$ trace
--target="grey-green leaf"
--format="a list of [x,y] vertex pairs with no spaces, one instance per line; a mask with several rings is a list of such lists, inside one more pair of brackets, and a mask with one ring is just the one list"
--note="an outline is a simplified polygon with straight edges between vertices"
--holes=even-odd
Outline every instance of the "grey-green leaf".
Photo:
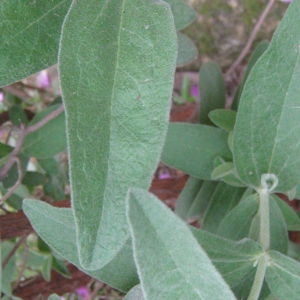
[[241,97],[234,133],[234,161],[241,179],[246,183],[254,187],[260,186],[261,175],[265,173],[273,173],[278,177],[279,183],[275,191],[287,192],[296,186],[300,180],[300,137],[299,133],[300,103],[300,87],[299,83],[300,77],[300,28],[298,22],[300,11],[300,1],[293,1],[287,10],[286,14],[267,49],[252,69],[245,84]]
[[16,270],[16,255],[14,254],[3,268],[2,267],[2,263],[5,258],[12,250],[14,246],[14,243],[12,242],[5,241],[1,241],[1,273],[2,277],[1,284],[1,289],[0,291],[7,295],[12,297],[12,288],[11,284],[14,279]]
[[257,195],[251,195],[242,201],[231,210],[225,217],[219,225],[217,233],[223,237],[234,240],[239,240],[243,238],[248,236],[251,224],[253,219],[257,212],[259,203],[258,204],[258,199]]
[[176,34],[172,13],[168,5],[162,1],[152,0],[111,1],[104,0],[74,1],[64,24],[59,56],[59,69],[64,103],[66,108],[71,187],[80,261],[85,268],[99,268],[109,262],[121,248],[129,236],[125,215],[125,197],[129,186],[148,188],[160,156],[167,129],[174,73],[177,53]]
[[271,238],[270,245],[270,249],[276,250],[282,252],[282,253],[286,253],[288,248],[288,237],[287,226],[283,215],[281,210],[278,205],[277,201],[273,198],[275,197],[273,195],[270,199],[270,240]]
[[147,300],[144,297],[142,289],[140,284],[139,284],[135,286],[126,294],[126,296],[122,299],[125,300]]
[[255,263],[258,257],[262,252],[260,245],[255,241],[248,239],[243,239],[237,242],[219,237],[219,236],[209,233],[201,229],[196,229],[191,227],[192,232],[197,240],[207,253],[216,267],[233,290],[238,298],[239,299],[250,291],[255,272]]
[[235,124],[236,116],[236,112],[231,110],[223,109],[215,109],[217,110],[210,111],[208,116],[213,123],[220,128],[221,128],[229,132],[233,130]]
[[300,263],[276,251],[271,250],[269,253],[270,256],[269,261],[269,265],[266,272],[266,280],[271,291],[278,299],[284,299],[295,300],[299,299],[300,289]]
[[177,30],[180,30],[185,28],[186,27],[196,19],[196,13],[194,9],[183,1],[181,0],[163,0],[166,2],[170,5],[174,18],[175,25]]
[[235,94],[233,102],[230,109],[237,110],[239,103],[240,97],[245,83],[247,78],[250,73],[250,72],[257,61],[269,46],[269,42],[267,41],[263,41],[259,43],[254,50],[249,59],[249,61],[243,80],[241,84],[238,88]]
[[222,157],[229,160],[231,159],[231,153],[227,144],[227,133],[220,129],[206,125],[182,123],[170,123],[161,159],[167,164],[183,171],[188,174],[200,179],[209,180],[211,179],[211,174],[214,168],[214,161],[216,157]]
[[210,199],[208,207],[207,207],[201,222],[202,227],[200,228],[211,232],[215,232],[221,222],[232,209],[238,204],[242,197],[245,192],[245,188],[239,188],[231,186],[222,182],[219,182],[215,189],[215,190]]
[[197,178],[195,178],[191,176],[186,183],[177,200],[176,201],[175,213],[181,218],[186,221],[189,217],[189,210],[202,185],[203,181]]
[[220,108],[225,108],[226,97],[224,80],[220,68],[215,62],[209,62],[202,65],[199,72],[199,85],[201,101],[200,104],[200,123],[210,125],[214,124],[210,120],[208,115],[210,111]]
[[218,182],[214,181],[204,181],[201,187],[196,195],[190,204],[187,214],[187,218],[190,219],[196,219],[201,220],[206,211],[210,204],[211,199],[218,185]]
[[[39,129],[27,135],[24,142],[22,150],[24,154],[30,157],[34,157],[42,159],[50,158],[59,153],[66,150],[67,145],[66,144],[65,119],[64,113],[62,113]],[[33,125],[44,118],[56,109],[58,109],[60,105],[53,105],[42,111],[38,114],[35,117],[28,125]]]
[[132,255],[131,242],[128,240],[119,253],[116,254],[113,260],[101,269],[93,271],[88,271],[82,268],[80,264],[77,249],[75,230],[75,224],[72,210],[68,208],[57,208],[38,200],[26,199],[23,203],[23,210],[30,221],[34,229],[41,238],[56,252],[61,256],[91,276],[100,280],[119,290],[126,292],[133,286],[137,284],[138,280]]
[[147,192],[140,189],[130,189],[128,194],[127,203],[127,214],[133,245],[134,257],[137,267],[143,292],[146,299],[166,300],[197,299],[217,300],[218,299],[235,299],[234,295],[200,246],[187,226],[161,202],[152,195]]
[[277,201],[276,202],[281,211],[282,215],[284,218],[287,228],[287,230],[294,231],[300,231],[300,219],[299,217],[293,208],[289,206],[286,202],[280,199],[279,197],[275,196],[272,198]]
[[0,57],[0,86],[4,86],[24,78],[38,71],[46,68],[56,63],[61,27],[71,1],[72,0],[52,0],[26,1],[18,0],[14,1],[8,0],[2,0],[0,3],[0,30],[1,34]]
[[178,50],[177,61],[176,63],[178,67],[183,66],[193,61],[197,58],[198,54],[198,50],[193,42],[189,37],[182,33],[178,32],[177,34]]

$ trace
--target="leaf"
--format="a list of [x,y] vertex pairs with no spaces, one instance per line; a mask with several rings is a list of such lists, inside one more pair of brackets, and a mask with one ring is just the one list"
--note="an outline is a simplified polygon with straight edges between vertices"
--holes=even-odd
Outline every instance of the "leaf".
[[52,268],[57,272],[65,277],[71,278],[72,276],[70,272],[63,261],[60,260],[55,257],[53,257]]
[[271,238],[270,245],[270,249],[276,250],[282,252],[282,253],[286,253],[288,248],[288,236],[287,227],[283,216],[279,207],[278,206],[277,201],[275,200],[273,194],[270,200],[270,240]]
[[184,220],[188,220],[188,213],[191,206],[201,187],[203,183],[203,181],[198,179],[191,176],[186,183],[177,200],[176,201],[175,213],[181,218]]
[[9,118],[12,123],[17,126],[20,126],[20,124],[24,124],[27,125],[28,123],[28,119],[26,114],[20,105],[15,105],[11,107],[9,111]]
[[283,299],[296,300],[299,298],[300,290],[300,263],[276,251],[270,251],[269,265],[266,272],[266,280],[271,291],[278,299]]
[[273,196],[275,197],[273,198],[276,202],[281,212],[287,227],[287,230],[292,231],[300,231],[300,219],[299,217],[292,207],[291,207],[285,202],[278,197],[277,196]]
[[296,259],[294,260],[300,261],[300,245],[297,243],[293,242],[289,240],[288,243],[288,248],[287,255],[291,258]]
[[[0,291],[1,291],[7,295],[10,296],[12,295],[12,289],[11,284],[13,280],[16,267],[15,262],[16,264],[16,257],[14,254],[3,269],[1,266],[1,272],[2,278],[1,282],[2,286]],[[1,241],[1,263],[4,260],[13,248],[14,247],[14,243],[6,241]]]
[[242,198],[242,197],[245,192],[245,188],[236,188],[221,182],[219,182],[215,189],[213,194],[210,199],[208,207],[207,207],[201,222],[201,228],[208,231],[212,232],[216,231],[220,223],[223,219],[238,203]]
[[27,265],[30,266],[31,271],[32,270],[39,271],[39,273],[43,276],[44,280],[49,281],[51,280],[51,273],[52,259],[53,261],[52,255],[48,254],[41,253],[31,250],[30,251],[28,257]]
[[217,109],[210,111],[208,115],[211,121],[217,126],[222,129],[223,129],[228,132],[232,131],[234,127],[235,123],[236,116],[236,112],[232,111],[233,110],[221,109]]
[[200,109],[200,122],[203,124],[212,125],[212,123],[208,116],[209,112],[216,109],[225,107],[226,97],[224,80],[219,66],[213,62],[209,62],[202,65],[199,72],[199,87],[201,96]]
[[84,268],[100,268],[109,262],[123,246],[129,235],[125,215],[125,198],[128,187],[133,186],[148,188],[160,156],[167,128],[177,51],[176,34],[173,18],[169,6],[161,1],[138,0],[126,1],[106,1],[92,0],[87,3],[82,1],[74,1],[64,24],[60,47],[59,66],[62,91],[67,116],[68,147],[70,160],[70,173],[72,197],[80,261]]
[[44,185],[43,187],[45,194],[46,194],[57,200],[61,200],[65,198],[65,187],[67,183],[67,175],[61,163],[54,158],[51,158],[47,159],[39,159],[38,162],[39,164],[47,174],[47,181]]
[[196,18],[196,13],[194,9],[190,6],[185,3],[181,0],[163,0],[166,2],[170,5],[174,18],[175,25],[177,30],[179,30],[183,29],[193,22]]
[[40,185],[43,185],[46,181],[47,180],[45,175],[39,172],[29,171],[27,171],[22,181],[24,185],[32,187]]
[[241,299],[248,294],[251,288],[255,273],[254,265],[259,255],[261,254],[262,250],[259,244],[249,239],[244,239],[237,242],[231,240],[225,239],[201,229],[201,230],[191,227],[192,232],[196,239],[206,252],[220,273],[235,293],[238,299]]
[[247,65],[246,71],[241,84],[238,88],[235,94],[233,102],[230,109],[237,110],[239,103],[240,97],[245,83],[248,76],[249,76],[250,72],[255,64],[269,46],[269,42],[267,41],[261,41],[256,47],[250,57],[249,60],[248,67]]
[[127,293],[123,300],[145,300],[140,284],[135,286]]
[[58,44],[60,36],[60,29],[71,0],[58,0],[20,1],[2,0],[0,3],[1,16],[0,21],[1,43],[0,48],[0,86],[4,86],[22,79],[38,71],[54,65],[57,61]]
[[213,195],[215,191],[218,184],[217,182],[213,181],[204,181],[196,196],[190,204],[189,211],[188,209],[187,215],[188,219],[195,219],[201,220],[206,211],[206,210],[210,203],[212,195]]
[[137,267],[143,293],[146,299],[175,299],[205,299],[209,300],[214,299],[236,299],[231,291],[198,243],[186,225],[163,204],[156,198],[147,192],[140,189],[130,189],[128,194],[127,203],[127,214],[133,246],[134,257]]
[[300,182],[300,159],[299,155],[300,147],[299,123],[300,111],[300,100],[298,96],[300,92],[299,80],[300,76],[300,29],[298,25],[298,21],[300,10],[300,1],[293,1],[274,36],[270,45],[252,69],[249,75],[242,93],[234,133],[234,161],[240,177],[244,182],[253,187],[260,187],[261,174],[272,173],[278,177],[279,183],[276,189],[277,192],[286,192],[295,187]]
[[253,219],[257,212],[259,203],[258,202],[258,198],[256,194],[255,194],[248,197],[242,201],[229,212],[222,221],[219,225],[217,232],[217,234],[225,238],[235,240],[239,240],[243,238],[248,236],[251,224]]
[[[18,179],[19,178],[19,174],[16,162],[10,170],[9,170],[8,174],[3,180],[3,186],[6,188],[12,187]],[[26,172],[29,159],[29,158],[21,154],[19,157],[20,162],[22,171],[22,174],[25,174]]]
[[1,166],[6,163],[9,157],[10,152],[13,150],[13,147],[10,146],[2,143],[0,143],[0,166]]
[[13,149],[12,147],[6,144],[0,143],[0,157],[2,158],[8,155]]
[[230,185],[237,187],[243,187],[245,186],[239,179],[233,164],[232,162],[224,162],[222,163],[216,167],[214,169],[211,175],[211,179],[214,180],[221,180]]
[[198,54],[198,50],[195,45],[193,41],[187,36],[183,33],[177,32],[178,51],[176,64],[178,67],[181,66],[188,64],[196,59],[197,59]]
[[164,147],[161,158],[163,162],[192,176],[200,179],[207,180],[211,180],[211,174],[214,168],[214,161],[216,157],[221,157],[230,160],[231,154],[227,144],[227,135],[223,130],[209,126],[197,124],[179,123],[170,123]]
[[93,277],[100,280],[117,289],[126,292],[133,286],[138,283],[136,271],[131,251],[130,240],[126,243],[119,253],[116,254],[113,260],[101,269],[93,271],[88,271],[82,268],[80,264],[77,249],[75,231],[75,224],[72,210],[68,208],[59,208],[53,207],[46,203],[38,200],[27,199],[23,201],[23,208],[24,212],[30,221],[34,229],[41,238],[57,253],[83,271]]
[[[62,113],[52,120],[47,123],[39,129],[31,133],[26,136],[22,151],[28,156],[33,156],[34,157],[43,159],[52,157],[57,154],[65,150],[66,150],[66,143],[65,122],[65,118],[64,113]],[[44,118],[60,106],[61,105],[54,105],[47,108],[41,112],[36,115],[29,125],[33,125]]]

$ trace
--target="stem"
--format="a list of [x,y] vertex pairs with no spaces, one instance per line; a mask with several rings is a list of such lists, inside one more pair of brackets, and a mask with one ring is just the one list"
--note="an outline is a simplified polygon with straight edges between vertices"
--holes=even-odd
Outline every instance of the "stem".
[[20,154],[24,141],[27,135],[38,130],[44,126],[58,116],[64,111],[64,106],[62,105],[50,113],[42,119],[36,123],[26,128],[25,128],[23,124],[21,124],[19,136],[17,143],[14,149],[11,153],[8,160],[4,166],[0,169],[0,180],[2,180],[5,178],[15,162],[16,157]]
[[269,0],[265,8],[259,18],[253,29],[247,42],[245,46],[239,56],[226,73],[226,77],[227,76],[235,70],[237,66],[241,63],[248,53],[249,52],[258,32],[259,32],[260,29],[268,14],[272,8],[276,0]]
[[270,246],[270,218],[269,197],[269,192],[267,189],[263,189],[259,191],[260,202],[259,211],[260,226],[259,237],[259,241],[263,249],[263,250],[268,251]]
[[0,170],[0,180],[3,180],[7,175],[9,171],[12,167],[16,161],[15,160],[17,156],[18,156],[20,152],[24,141],[26,136],[26,130],[23,124],[21,124],[20,129],[19,136],[17,140],[16,145],[13,151],[11,152],[9,157],[6,163]]
[[278,177],[274,174],[269,173],[261,175],[261,187],[257,191],[259,195],[259,227],[259,241],[263,251],[262,255],[259,258],[256,272],[253,284],[249,295],[248,300],[255,300],[259,299],[260,294],[264,281],[267,265],[268,267],[268,251],[270,247],[270,218],[269,197],[271,193],[276,187],[278,184]]
[[248,300],[255,300],[259,299],[259,297],[263,284],[267,266],[268,264],[268,257],[266,253],[265,253],[258,259],[258,263],[256,272],[254,280],[250,293],[248,297]]
[[4,268],[7,264],[11,258],[22,244],[26,241],[28,234],[25,235],[24,234],[14,246],[8,254],[3,260],[2,265],[2,269],[4,269]]
[[268,188],[262,188],[259,192],[260,203],[259,210],[260,226],[259,237],[259,241],[262,247],[264,252],[260,258],[258,259],[258,263],[256,272],[253,284],[249,295],[248,300],[255,300],[259,299],[259,297],[263,284],[266,270],[267,266],[267,256],[266,252],[270,246],[270,225],[269,202],[269,192]]
[[62,105],[60,106],[47,115],[42,119],[36,123],[26,128],[26,135],[30,133],[34,132],[38,130],[49,122],[51,121],[58,116],[64,111],[64,106]]
[[15,157],[14,160],[16,162],[17,166],[18,174],[18,178],[17,180],[11,188],[9,188],[5,195],[0,199],[0,205],[3,205],[6,200],[13,195],[15,191],[19,186],[22,182],[23,176],[22,166],[19,158],[17,157]]

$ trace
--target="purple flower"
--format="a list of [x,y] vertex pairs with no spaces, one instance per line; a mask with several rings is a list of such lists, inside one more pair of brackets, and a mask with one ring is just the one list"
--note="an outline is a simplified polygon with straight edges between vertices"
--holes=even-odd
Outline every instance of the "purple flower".
[[190,95],[197,98],[199,95],[199,90],[198,85],[194,84],[190,87]]
[[0,102],[1,104],[4,100],[4,94],[1,90],[0,92]]
[[44,70],[42,71],[37,75],[36,80],[37,86],[40,88],[46,88],[50,86],[51,85],[51,81],[49,76],[47,70]]
[[163,173],[159,174],[159,179],[169,179],[171,177],[169,173]]
[[90,293],[88,288],[84,286],[77,288],[76,291],[77,295],[81,298],[79,299],[85,300],[89,300],[90,298]]

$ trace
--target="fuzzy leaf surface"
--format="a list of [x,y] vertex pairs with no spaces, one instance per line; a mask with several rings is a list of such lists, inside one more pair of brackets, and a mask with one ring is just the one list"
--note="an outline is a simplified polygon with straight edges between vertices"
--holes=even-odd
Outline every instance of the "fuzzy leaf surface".
[[240,98],[244,85],[249,74],[252,69],[257,61],[269,46],[269,42],[265,40],[258,44],[252,53],[249,59],[249,62],[247,66],[243,80],[241,84],[238,88],[235,94],[233,102],[230,108],[236,111],[238,107]]
[[193,202],[199,191],[203,183],[203,181],[197,178],[190,176],[179,196],[176,202],[175,212],[178,216],[184,220],[187,220],[189,217],[189,212],[191,205],[192,207]]
[[278,299],[285,299],[296,300],[299,298],[300,290],[300,263],[295,260],[276,251],[273,250],[269,252],[270,256],[270,260],[269,265],[266,272],[266,280],[271,291]]
[[192,232],[196,239],[206,252],[220,273],[235,293],[238,299],[240,299],[247,294],[250,290],[255,273],[254,263],[262,252],[260,245],[255,241],[245,238],[239,241],[232,241],[210,233],[204,230],[191,227]]
[[207,180],[211,180],[211,174],[214,168],[214,161],[216,157],[221,157],[230,160],[231,154],[227,144],[227,139],[228,135],[222,130],[214,127],[198,124],[178,123],[170,123],[161,159],[168,165],[181,170],[188,174],[200,179]]
[[214,299],[235,299],[233,294],[204,251],[198,243],[185,223],[174,214],[162,203],[152,195],[147,192],[140,189],[130,189],[128,194],[127,203],[127,214],[133,245],[134,257],[137,267],[143,293],[146,299],[168,300],[171,299],[177,300],[184,299],[205,299],[209,300]]
[[214,232],[217,230],[220,223],[233,208],[238,204],[242,197],[245,192],[245,188],[241,188],[233,187],[229,185],[222,182],[219,182],[217,185],[215,190],[211,197],[208,205],[203,217],[202,222],[202,229],[210,232]]
[[88,271],[82,268],[79,261],[77,250],[75,230],[75,224],[73,214],[71,208],[60,208],[54,207],[44,202],[30,199],[26,199],[23,203],[23,208],[24,212],[30,221],[34,229],[37,233],[54,251],[67,260],[89,275],[102,281],[119,290],[126,292],[133,286],[138,283],[138,280],[132,254],[131,246],[128,240],[120,252],[116,254],[113,260],[103,268],[95,271]]
[[233,130],[235,124],[236,116],[236,112],[235,112],[231,110],[221,109],[217,109],[210,112],[209,115],[210,120],[217,126],[229,132]]
[[148,188],[160,156],[167,129],[174,73],[177,53],[176,34],[172,13],[168,5],[162,1],[140,0],[120,1],[92,0],[87,2],[83,1],[74,1],[64,24],[59,57],[59,66],[64,104],[66,108],[71,187],[80,261],[83,267],[92,269],[101,267],[108,263],[123,246],[129,235],[125,215],[125,199],[128,187],[133,186]]
[[72,0],[51,0],[27,1],[17,0],[13,1],[9,0],[2,0],[0,3],[0,30],[1,34],[0,57],[0,86],[4,86],[22,79],[38,71],[53,65],[57,62],[57,54],[61,28],[63,21]]
[[191,39],[187,36],[186,35],[179,32],[177,34],[178,48],[177,63],[176,61],[177,66],[183,66],[193,61],[197,58],[198,54],[198,51],[195,45]]
[[145,300],[142,289],[139,283],[138,285],[134,286],[126,295],[123,300]]
[[253,219],[257,212],[259,204],[257,195],[251,195],[236,205],[223,219],[220,223],[216,234],[223,236],[222,237],[234,240],[239,240],[243,238],[248,236],[250,227]]
[[180,30],[185,28],[186,27],[196,19],[196,13],[194,9],[190,6],[185,3],[185,1],[179,0],[163,0],[166,2],[170,5],[174,18],[175,25],[177,30]]
[[276,200],[277,206],[280,208],[282,215],[284,218],[287,228],[287,230],[292,231],[300,231],[300,219],[295,210],[284,201],[278,197],[274,195],[273,199]]
[[253,187],[260,187],[261,174],[272,173],[278,177],[279,183],[275,191],[287,192],[296,186],[300,180],[300,137],[299,133],[300,127],[299,119],[300,115],[300,87],[299,83],[300,77],[300,28],[298,23],[300,11],[300,1],[293,1],[287,11],[269,46],[253,67],[248,77],[242,92],[234,133],[234,161],[240,177],[244,182]]

